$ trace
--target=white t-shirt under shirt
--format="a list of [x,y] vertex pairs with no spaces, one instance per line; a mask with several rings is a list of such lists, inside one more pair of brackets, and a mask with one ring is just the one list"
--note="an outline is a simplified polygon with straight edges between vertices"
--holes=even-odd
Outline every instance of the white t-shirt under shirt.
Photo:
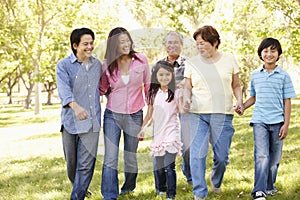
[[233,114],[233,104],[232,99],[233,95],[232,88],[232,76],[239,72],[239,68],[235,59],[234,56],[228,54],[222,53],[221,58],[217,62],[213,63],[206,63],[201,60],[200,55],[198,55],[188,60],[185,67],[184,77],[191,79],[192,87],[192,100],[190,112],[195,113],[214,113]]

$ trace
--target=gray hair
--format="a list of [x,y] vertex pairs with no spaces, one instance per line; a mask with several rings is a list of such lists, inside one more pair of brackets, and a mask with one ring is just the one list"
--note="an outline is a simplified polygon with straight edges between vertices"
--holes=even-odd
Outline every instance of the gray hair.
[[167,39],[170,35],[177,36],[178,37],[181,44],[182,46],[183,44],[183,35],[175,31],[170,31],[170,33],[169,31],[165,37],[164,43],[166,44]]

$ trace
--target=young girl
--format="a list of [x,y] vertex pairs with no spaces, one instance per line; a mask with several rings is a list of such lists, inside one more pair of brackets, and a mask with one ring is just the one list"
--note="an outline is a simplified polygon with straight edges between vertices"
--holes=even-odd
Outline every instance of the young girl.
[[149,91],[148,100],[149,103],[147,113],[144,120],[141,131],[138,136],[141,141],[144,137],[144,129],[152,123],[152,117],[154,122],[154,129],[153,140],[150,146],[152,156],[154,156],[155,162],[155,169],[158,175],[158,184],[160,193],[165,192],[167,193],[167,199],[174,199],[176,195],[176,180],[175,161],[176,155],[180,154],[182,145],[180,135],[180,125],[178,115],[179,109],[182,111],[179,99],[179,89],[175,91],[175,85],[174,70],[171,64],[166,61],[160,61],[153,67],[151,78],[151,83]]

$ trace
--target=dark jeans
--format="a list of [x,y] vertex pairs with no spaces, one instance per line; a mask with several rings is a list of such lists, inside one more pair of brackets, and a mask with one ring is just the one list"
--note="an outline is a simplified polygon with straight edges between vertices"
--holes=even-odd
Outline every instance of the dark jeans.
[[167,198],[174,198],[176,195],[176,177],[175,162],[176,154],[172,154],[167,152],[164,156],[159,156],[155,157],[155,164],[156,162],[155,170],[157,174],[158,182],[158,188],[160,192],[166,192],[167,194]]

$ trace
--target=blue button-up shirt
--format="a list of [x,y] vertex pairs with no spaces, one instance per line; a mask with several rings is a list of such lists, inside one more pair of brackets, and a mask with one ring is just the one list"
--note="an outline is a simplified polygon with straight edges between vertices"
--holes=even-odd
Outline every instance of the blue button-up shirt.
[[[71,55],[65,58],[58,62],[56,69],[56,77],[58,92],[62,104],[61,119],[61,124],[68,132],[72,134],[87,133],[91,129],[95,132],[100,132],[100,118],[101,114],[100,97],[100,93],[99,88],[101,73],[101,63],[97,58],[91,57],[89,61],[88,68],[82,63],[78,61],[76,56],[72,53]],[[71,102],[76,102],[87,111],[89,115],[87,119],[81,120],[77,119],[74,112],[71,107],[67,106]]]

